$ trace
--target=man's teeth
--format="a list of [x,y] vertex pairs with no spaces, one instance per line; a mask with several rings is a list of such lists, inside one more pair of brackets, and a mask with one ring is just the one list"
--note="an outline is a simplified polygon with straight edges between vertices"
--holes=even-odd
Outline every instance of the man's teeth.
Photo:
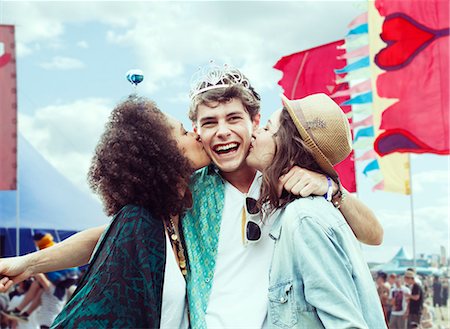
[[224,152],[234,148],[237,148],[238,146],[238,144],[236,143],[230,143],[232,144],[223,145],[216,147],[215,151],[216,150],[218,152]]

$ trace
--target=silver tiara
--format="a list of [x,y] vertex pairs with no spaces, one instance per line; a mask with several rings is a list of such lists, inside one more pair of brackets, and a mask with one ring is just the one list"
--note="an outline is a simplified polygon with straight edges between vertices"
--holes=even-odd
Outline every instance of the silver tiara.
[[211,61],[208,65],[198,70],[192,77],[191,82],[191,86],[189,95],[191,99],[200,94],[209,90],[228,87],[239,84],[253,93],[249,80],[237,69],[225,64],[222,67],[215,64]]

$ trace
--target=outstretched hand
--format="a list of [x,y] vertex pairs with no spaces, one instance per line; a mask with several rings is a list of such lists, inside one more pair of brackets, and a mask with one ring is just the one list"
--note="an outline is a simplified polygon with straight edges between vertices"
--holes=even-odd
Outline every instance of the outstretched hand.
[[[299,195],[305,197],[312,195],[323,195],[327,193],[328,188],[328,184],[326,176],[297,166],[293,166],[287,174],[280,177],[279,182],[279,188],[278,192],[280,196],[281,195],[283,188],[288,192],[295,195]],[[333,190],[333,194],[337,192],[338,188],[337,184],[332,180]]]
[[16,257],[6,258],[0,259],[0,292],[6,292],[11,286],[29,278],[32,274],[31,270],[28,267],[28,265],[24,256]]

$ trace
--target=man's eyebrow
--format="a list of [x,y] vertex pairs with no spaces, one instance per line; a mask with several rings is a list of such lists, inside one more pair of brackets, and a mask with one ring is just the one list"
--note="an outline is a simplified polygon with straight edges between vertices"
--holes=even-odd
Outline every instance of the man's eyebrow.
[[209,120],[216,120],[216,117],[212,116],[208,116],[206,117],[200,118],[199,122],[200,121],[201,122]]
[[241,115],[245,114],[241,111],[237,111],[233,112],[227,113],[226,117],[227,115],[227,117],[237,115]]

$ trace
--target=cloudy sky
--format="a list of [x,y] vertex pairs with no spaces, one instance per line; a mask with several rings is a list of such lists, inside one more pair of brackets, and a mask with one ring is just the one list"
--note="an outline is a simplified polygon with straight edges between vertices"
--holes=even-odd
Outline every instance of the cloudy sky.
[[[163,110],[179,118],[189,127],[187,113],[190,78],[197,68],[212,59],[219,63],[229,63],[242,69],[261,93],[263,121],[280,104],[278,94],[282,91],[277,84],[282,75],[272,67],[280,57],[326,43],[341,39],[345,36],[347,24],[366,8],[364,1],[229,2],[30,2],[0,0],[0,23],[16,25],[19,113],[19,129],[32,145],[56,168],[84,192],[89,193],[85,178],[91,155],[112,106],[135,90],[125,79],[125,72],[132,68],[141,68],[145,74],[144,82],[137,87],[137,92],[155,100]],[[429,155],[413,155],[412,160],[415,222],[417,253],[438,253],[441,245],[448,246],[449,190],[448,157]],[[382,192],[371,192],[370,183],[362,175],[358,175],[359,197],[374,210],[386,230],[384,242],[381,247],[363,247],[368,259],[372,261],[388,261],[402,245],[412,255],[410,197]]]

